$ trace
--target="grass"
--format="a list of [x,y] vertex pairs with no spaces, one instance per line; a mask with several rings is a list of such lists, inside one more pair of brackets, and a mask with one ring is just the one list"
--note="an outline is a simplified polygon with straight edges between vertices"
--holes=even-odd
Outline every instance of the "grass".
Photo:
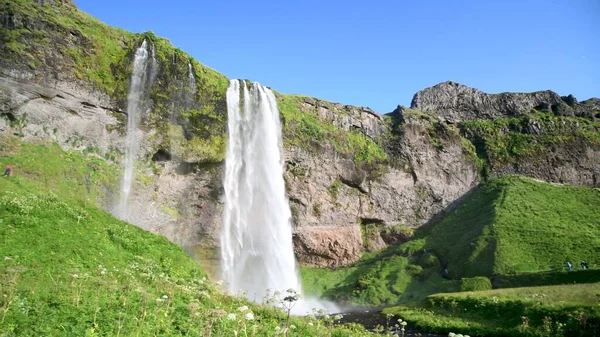
[[494,336],[596,336],[600,331],[600,283],[593,284],[532,287],[446,294],[438,294],[430,296],[422,303],[408,305],[385,309],[385,313],[393,313],[408,321],[410,325],[427,331],[443,333],[453,332],[458,333]]
[[437,261],[430,263],[427,258],[419,255],[411,256],[401,251],[405,247],[401,246],[374,253],[365,253],[361,260],[349,267],[339,267],[334,271],[327,268],[301,268],[303,289],[306,293],[334,300],[339,302],[365,306],[379,306],[418,301],[433,293],[459,291],[460,282],[453,280],[446,280],[441,277],[441,270]]
[[30,185],[31,189],[45,188],[60,196],[82,200],[96,204],[110,203],[109,197],[112,191],[116,190],[120,181],[121,169],[112,165],[93,151],[74,151],[64,152],[57,144],[48,142],[34,143],[23,143],[18,137],[4,136],[0,138],[0,162],[11,165],[13,169],[12,174],[15,178],[22,177],[29,178],[21,183]]
[[[565,274],[564,269],[568,259],[578,268],[579,261],[587,261],[592,266],[600,263],[598,259],[600,228],[598,222],[600,211],[596,206],[600,204],[600,190],[594,189],[550,184],[522,177],[508,176],[489,181],[465,200],[462,204],[439,223],[433,226],[416,230],[411,240],[399,246],[393,246],[379,252],[367,253],[353,266],[339,268],[335,271],[325,268],[302,268],[302,274],[305,291],[319,296],[355,304],[376,306],[419,301],[434,293],[459,291],[462,285],[466,289],[489,289],[491,275],[493,286],[522,286],[540,284],[584,283],[598,281],[597,272],[591,271],[584,275],[572,272]],[[441,277],[444,266],[448,268],[451,281]],[[461,280],[462,277],[484,276],[479,278]],[[368,236],[369,228],[365,227],[364,236]]]
[[[183,250],[166,239],[120,221],[86,202],[57,195],[26,176],[17,175],[0,179],[0,330],[3,336],[63,335],[78,336],[234,336],[258,336],[271,335],[286,325],[286,316],[283,311],[247,303],[244,299],[225,295],[220,291],[220,287],[209,282],[204,273]],[[290,332],[290,336],[368,336],[367,332],[355,326],[331,326],[332,318],[292,318],[295,329]]]
[[582,187],[560,186],[515,176],[508,176],[489,181],[446,218],[425,233],[426,249],[434,251],[441,261],[443,265],[447,265],[451,276],[455,278],[470,276],[532,272],[551,270],[563,270],[568,259],[575,264],[581,261],[586,261],[593,265],[600,263],[597,256],[600,249],[600,228],[598,222],[600,211],[595,205],[600,204],[600,190]]
[[524,273],[505,275],[497,275],[492,278],[492,284],[494,288],[508,288],[532,286],[557,285],[566,284],[574,284],[593,283],[600,282],[600,269],[576,270],[580,267],[575,262],[573,271],[557,271],[528,273]]

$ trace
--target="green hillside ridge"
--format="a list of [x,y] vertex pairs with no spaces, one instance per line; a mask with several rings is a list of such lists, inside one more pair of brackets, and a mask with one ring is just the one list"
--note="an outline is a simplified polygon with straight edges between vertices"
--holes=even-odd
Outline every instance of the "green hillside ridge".
[[[336,270],[313,268],[302,268],[303,284],[305,291],[329,298],[364,305],[379,305],[420,301],[432,293],[460,291],[460,278],[474,276],[496,277],[500,286],[524,286],[535,283],[530,280],[537,277],[531,272],[539,273],[552,270],[553,274],[538,274],[539,284],[554,284],[580,282],[598,282],[597,273],[587,270],[584,275],[572,273],[563,275],[568,260],[576,267],[580,261],[587,261],[591,267],[599,265],[600,237],[600,190],[582,187],[562,186],[516,176],[508,176],[500,178],[491,179],[471,195],[442,221],[430,227],[416,230],[411,241],[398,246],[393,246],[379,252],[367,253],[354,265]],[[450,281],[441,277],[444,265],[448,268]]]
[[387,308],[384,312],[398,315],[412,326],[431,332],[447,333],[452,332],[472,335],[530,337],[567,336],[598,336],[600,332],[600,283],[593,284],[534,287],[430,295],[424,303]]
[[[0,335],[5,336],[198,336],[257,336],[274,335],[286,326],[286,314],[282,311],[248,303],[243,299],[224,295],[218,286],[211,284],[197,264],[178,247],[164,238],[147,232],[118,220],[88,203],[60,196],[43,187],[44,182],[28,178],[15,171],[13,177],[0,179]],[[332,326],[332,317],[309,318],[292,318],[290,336],[366,336],[371,334],[356,326]],[[65,186],[56,185],[61,192]]]
[[[31,0],[1,0],[0,15],[3,27],[0,31],[0,45],[3,51],[0,57],[0,64],[4,64],[6,68],[15,68],[33,72],[41,76],[48,73],[54,73],[59,69],[63,76],[78,81],[85,87],[105,92],[124,111],[135,50],[145,38],[151,42],[158,64],[156,79],[151,87],[149,97],[154,103],[148,120],[143,123],[142,128],[154,128],[159,131],[154,138],[164,150],[172,151],[186,161],[201,162],[220,162],[224,160],[226,145],[226,94],[228,79],[223,75],[203,65],[188,54],[173,46],[168,40],[158,37],[151,32],[133,33],[107,25],[73,6],[45,4],[41,6]],[[310,137],[315,135],[321,144],[329,143],[334,150],[355,159],[359,163],[386,159],[386,155],[381,146],[360,132],[341,130],[311,113],[302,111],[296,95],[277,94],[277,99],[285,125],[286,144],[299,146],[311,150],[316,148]],[[188,83],[188,61],[192,66],[196,84],[195,92],[191,92]],[[16,18],[21,25],[13,27],[9,18]],[[115,114],[123,123],[122,132],[125,124],[123,114]],[[174,119],[179,126],[172,125]]]
[[468,276],[502,274],[564,269],[566,262],[570,261],[574,264],[584,260],[592,264],[599,264],[600,240],[600,190],[582,187],[562,186],[516,176],[508,176],[497,179],[492,179],[470,197],[445,219],[431,228],[425,237],[425,249],[435,252],[443,265],[447,266],[451,276],[455,278]]

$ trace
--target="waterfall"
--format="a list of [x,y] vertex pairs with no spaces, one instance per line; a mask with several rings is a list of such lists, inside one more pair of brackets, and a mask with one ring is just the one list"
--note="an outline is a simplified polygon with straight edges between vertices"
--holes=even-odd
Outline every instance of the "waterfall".
[[196,83],[194,74],[191,62],[188,61],[188,86],[194,90],[195,92]]
[[[289,287],[301,293],[301,284],[293,250],[291,216],[290,206],[285,192],[283,146],[279,113],[275,97],[271,90],[255,83],[248,89],[243,81],[231,80],[227,93],[228,123],[229,137],[225,165],[224,187],[225,191],[225,208],[221,239],[222,277],[232,294],[245,293],[248,299],[260,302],[269,291],[279,291],[283,294]],[[307,311],[311,309],[300,304],[299,309]],[[240,108],[240,96],[243,97],[243,112]]]
[[153,84],[158,72],[158,64],[156,58],[155,48],[154,44],[152,44],[151,49],[151,59],[152,59],[150,67],[150,77],[148,81],[147,82],[147,90],[149,91],[152,85]]
[[133,66],[133,70],[127,100],[127,130],[125,144],[125,162],[124,171],[121,183],[120,196],[117,213],[122,220],[127,220],[129,217],[129,198],[131,193],[134,176],[134,171],[135,161],[139,148],[140,141],[138,134],[138,122],[141,117],[144,93],[146,86],[146,79],[148,59],[147,43],[145,39],[142,44],[136,51]]

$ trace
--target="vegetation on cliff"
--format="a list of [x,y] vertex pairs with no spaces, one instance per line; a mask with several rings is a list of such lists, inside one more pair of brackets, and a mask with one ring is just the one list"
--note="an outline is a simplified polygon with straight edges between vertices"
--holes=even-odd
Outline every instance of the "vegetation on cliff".
[[492,169],[499,164],[511,163],[525,158],[529,161],[537,162],[539,157],[542,161],[548,151],[571,144],[583,144],[593,148],[600,149],[600,120],[577,117],[554,116],[546,113],[537,112],[526,116],[488,120],[478,120],[461,122],[458,127],[463,135],[473,142],[477,153]]
[[365,162],[370,163],[380,161],[387,159],[387,153],[378,144],[358,130],[342,130],[331,123],[320,119],[316,111],[303,111],[302,106],[304,97],[297,95],[278,95],[278,106],[284,122],[283,131],[285,141],[287,146],[298,146],[307,149],[312,149],[323,148],[328,143],[337,153],[350,156],[357,162]]

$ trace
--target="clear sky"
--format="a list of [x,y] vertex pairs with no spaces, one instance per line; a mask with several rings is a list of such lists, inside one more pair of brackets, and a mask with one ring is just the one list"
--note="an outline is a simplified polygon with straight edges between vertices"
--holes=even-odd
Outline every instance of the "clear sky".
[[580,100],[600,96],[600,0],[306,0],[243,0],[192,0],[74,0],[78,7],[109,24],[135,32],[152,31],[192,55],[202,63],[232,78],[252,79],[283,93],[298,93],[343,103],[370,107],[380,113],[392,111],[398,104],[409,105],[413,95],[419,90],[446,80],[452,80],[487,92],[553,90],[562,95],[573,94]]

